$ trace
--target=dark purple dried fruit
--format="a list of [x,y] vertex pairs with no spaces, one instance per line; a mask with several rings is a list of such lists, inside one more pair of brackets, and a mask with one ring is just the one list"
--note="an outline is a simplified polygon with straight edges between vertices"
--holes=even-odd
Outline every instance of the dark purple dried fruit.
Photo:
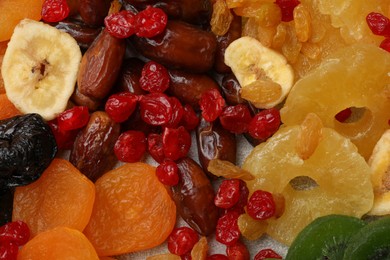
[[8,222],[12,221],[13,202],[14,194],[14,189],[11,189],[7,190],[3,193],[0,192],[0,227]]
[[4,120],[0,120],[0,192],[9,188],[28,184],[38,179],[51,162],[57,152],[57,145],[53,134],[49,126],[39,114],[25,114],[27,115],[17,116]]
[[66,21],[62,21],[54,25],[56,28],[69,34],[76,40],[78,44],[81,48],[86,49],[90,46],[100,33],[102,29],[100,27],[94,28],[87,26],[87,25],[80,22]]

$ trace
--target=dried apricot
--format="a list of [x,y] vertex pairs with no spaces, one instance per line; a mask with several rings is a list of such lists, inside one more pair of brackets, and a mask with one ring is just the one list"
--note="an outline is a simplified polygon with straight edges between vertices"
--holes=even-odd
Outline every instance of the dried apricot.
[[9,118],[17,115],[21,115],[21,113],[13,104],[8,98],[6,95],[7,94],[0,94],[0,120]]
[[63,159],[54,159],[38,180],[26,186],[17,187],[15,191],[13,210],[13,220],[21,220],[27,223],[30,228],[32,237],[41,232],[60,226],[65,226],[82,231],[88,223],[92,210],[95,197],[95,191],[94,184],[82,174],[70,163]]
[[8,45],[8,41],[2,41],[4,42],[0,42],[0,94],[6,93],[5,92],[5,91],[3,79],[1,73],[1,68],[4,55]]
[[65,260],[72,259],[95,260],[100,260],[95,250],[84,234],[77,230],[65,227],[57,227],[41,233],[29,241],[26,245],[22,247],[18,254],[17,260],[35,260],[48,259]]
[[176,207],[164,185],[160,182],[155,174],[155,168],[145,163],[138,162],[125,164],[106,173],[96,181],[96,198],[91,218],[84,232],[96,249],[100,256],[114,255],[128,253],[148,249],[163,243],[172,231],[176,221]]

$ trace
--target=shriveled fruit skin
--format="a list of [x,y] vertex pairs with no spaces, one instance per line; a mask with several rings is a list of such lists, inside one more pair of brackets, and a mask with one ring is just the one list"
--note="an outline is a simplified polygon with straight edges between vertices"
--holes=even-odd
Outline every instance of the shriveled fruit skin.
[[96,181],[96,198],[92,216],[84,232],[87,237],[95,247],[99,256],[107,256],[128,253],[148,249],[156,246],[164,242],[174,227],[176,220],[176,207],[164,185],[160,183],[155,174],[155,168],[145,163],[138,162],[125,164],[120,167],[106,173]]
[[13,212],[12,216],[14,220],[21,220],[27,223],[30,229],[32,237],[41,232],[60,226],[64,226],[82,231],[88,223],[92,210],[95,197],[95,188],[93,183],[82,174],[70,163],[66,159],[55,158],[39,179],[33,183],[29,185],[16,188],[14,196]]
[[100,260],[95,250],[84,234],[77,230],[65,227],[57,227],[41,233],[32,239],[25,245],[21,248],[18,254],[18,260],[39,260],[46,259],[67,260],[72,259],[95,260]]
[[[330,214],[341,214],[360,217],[371,209],[373,202],[373,192],[370,177],[370,168],[351,141],[329,128],[322,128],[322,137],[313,154],[306,160],[301,159],[296,150],[296,143],[300,131],[300,126],[287,126],[282,128],[270,139],[254,148],[244,162],[243,168],[255,175],[255,180],[246,182],[251,195],[256,190],[264,190],[276,194],[282,194],[285,200],[285,208],[283,214],[278,218],[272,218],[268,220],[267,233],[277,240],[288,245],[305,226],[317,217]],[[303,190],[291,186],[290,181],[299,176],[308,176],[317,184],[313,187]]]
[[[300,124],[309,111],[315,113],[321,118],[324,126],[332,128],[350,139],[357,146],[360,153],[367,159],[371,154],[374,146],[385,130],[390,128],[388,122],[390,115],[390,78],[388,74],[390,63],[390,53],[383,50],[373,45],[355,44],[340,50],[329,56],[321,65],[295,84],[287,99],[285,104],[281,111],[282,122],[287,125]],[[334,118],[337,113],[349,107],[366,108],[366,113],[357,122],[341,123]]]

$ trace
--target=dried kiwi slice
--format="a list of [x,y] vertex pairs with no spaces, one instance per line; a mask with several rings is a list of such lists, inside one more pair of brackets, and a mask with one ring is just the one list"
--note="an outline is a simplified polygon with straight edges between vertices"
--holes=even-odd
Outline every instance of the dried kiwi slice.
[[352,236],[348,245],[345,251],[343,260],[364,260],[368,259],[373,260],[377,260],[390,259],[390,216],[387,216],[371,222],[361,229],[354,235]]
[[365,222],[359,218],[343,215],[327,215],[316,219],[313,221],[301,231],[293,242],[289,250],[285,259],[288,260],[303,260],[305,259],[310,260],[321,259],[338,260],[343,258],[345,248],[348,246],[350,238],[365,226]]

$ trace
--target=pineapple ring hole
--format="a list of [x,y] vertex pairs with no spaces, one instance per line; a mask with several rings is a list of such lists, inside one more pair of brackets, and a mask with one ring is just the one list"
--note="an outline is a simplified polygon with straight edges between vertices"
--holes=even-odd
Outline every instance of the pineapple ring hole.
[[305,190],[306,191],[308,190],[312,190],[319,186],[315,180],[308,176],[298,176],[292,179],[291,179],[289,183],[290,185],[294,190],[301,191]]
[[365,134],[371,129],[373,122],[373,114],[369,108],[363,107],[350,107],[352,113],[344,122],[340,122],[334,118],[334,129],[341,134],[351,139],[353,139]]

